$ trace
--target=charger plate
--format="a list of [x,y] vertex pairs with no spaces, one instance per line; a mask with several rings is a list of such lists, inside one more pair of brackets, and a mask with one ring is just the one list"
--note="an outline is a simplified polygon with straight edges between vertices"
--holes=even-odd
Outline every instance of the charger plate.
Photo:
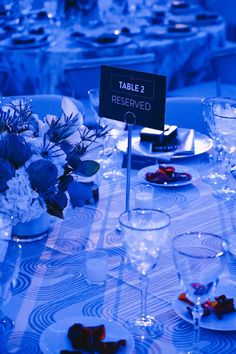
[[[196,131],[195,130],[194,147],[194,153],[188,154],[179,154],[176,152],[162,152],[152,153],[147,149],[147,145],[140,142],[140,136],[133,136],[132,141],[132,153],[143,156],[166,160],[172,160],[192,157],[208,152],[212,148],[213,144],[212,139],[205,135]],[[126,134],[119,138],[118,145],[117,145],[119,150],[126,153],[127,151],[128,140],[127,139],[127,134]],[[182,131],[185,132],[190,129],[178,128],[178,131]]]

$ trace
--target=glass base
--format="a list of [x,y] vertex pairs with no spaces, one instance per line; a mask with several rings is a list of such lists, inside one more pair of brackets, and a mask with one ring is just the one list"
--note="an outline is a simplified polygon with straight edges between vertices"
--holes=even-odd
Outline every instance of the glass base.
[[236,190],[229,188],[221,188],[223,189],[219,189],[214,192],[214,196],[218,198],[220,198],[226,200],[236,200]]
[[227,180],[225,175],[221,175],[216,173],[213,171],[208,174],[209,175],[202,176],[202,180],[206,183],[214,185],[219,185],[225,183],[226,181]]
[[132,320],[128,320],[126,323],[126,327],[127,327],[134,337],[138,337],[142,339],[149,338],[157,338],[163,335],[163,325],[153,317],[149,316],[145,316],[147,317],[143,317],[136,319]]
[[0,319],[0,335],[4,334],[4,333],[12,330],[14,326],[14,321],[13,321],[9,318],[5,316]]

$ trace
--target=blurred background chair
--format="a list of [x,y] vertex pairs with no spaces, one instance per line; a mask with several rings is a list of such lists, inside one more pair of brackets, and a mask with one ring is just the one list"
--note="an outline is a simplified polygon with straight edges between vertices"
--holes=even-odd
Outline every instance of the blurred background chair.
[[216,51],[212,53],[209,59],[209,70],[210,70],[212,79],[208,81],[199,83],[194,85],[188,86],[167,92],[167,96],[198,96],[203,97],[218,96],[222,96],[236,98],[236,70],[235,72],[236,64],[236,45],[229,45],[229,46],[220,50]]
[[9,73],[9,69],[7,65],[1,64],[0,67],[0,95],[1,97],[4,93],[4,89],[7,84],[8,77]]
[[155,58],[155,54],[141,54],[129,56],[115,57],[109,57],[93,59],[81,60],[76,61],[68,62],[65,67],[65,74],[68,84],[72,86],[73,97],[80,99],[88,99],[88,90],[92,88],[96,88],[100,86],[100,69],[102,65],[114,66],[127,69],[142,71],[151,73],[154,72]]
[[236,18],[234,9],[235,5],[235,0],[199,0],[200,5],[206,10],[209,11],[213,12],[218,13],[223,17],[226,22],[226,29],[227,39],[232,41],[236,41]]
[[167,97],[166,101],[166,105],[165,120],[166,124],[175,125],[182,128],[194,129],[199,132],[204,134],[208,134],[208,129],[203,117],[202,110],[202,105],[201,101],[202,101],[201,97]]

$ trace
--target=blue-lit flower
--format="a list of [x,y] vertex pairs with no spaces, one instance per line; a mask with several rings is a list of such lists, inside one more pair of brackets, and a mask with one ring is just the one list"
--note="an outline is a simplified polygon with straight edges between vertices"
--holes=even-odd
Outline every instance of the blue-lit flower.
[[93,200],[92,185],[75,181],[80,176],[90,177],[98,171],[100,164],[90,159],[82,160],[83,155],[90,149],[94,151],[94,144],[99,146],[107,130],[91,130],[83,126],[83,115],[69,99],[64,97],[62,101],[62,112],[61,117],[47,115],[42,121],[31,110],[30,101],[19,100],[9,101],[8,105],[0,109],[0,210],[9,213],[14,219],[14,223],[21,222],[26,222],[39,217],[45,212],[63,219],[63,212],[70,200],[72,207],[79,207]]
[[22,136],[15,134],[9,134],[2,137],[4,138],[0,140],[0,157],[4,159],[6,159],[16,168],[18,168],[24,165],[27,160],[29,159],[32,154],[31,150],[28,144],[27,144]]
[[56,166],[51,162],[47,160],[41,159],[31,163],[28,167],[27,170],[31,184],[32,188],[40,194],[46,192],[46,191],[57,183],[58,172]]
[[11,179],[14,175],[15,171],[13,167],[12,166],[9,161],[1,158],[0,161],[0,192],[1,192],[5,191],[8,187],[7,185],[7,181]]

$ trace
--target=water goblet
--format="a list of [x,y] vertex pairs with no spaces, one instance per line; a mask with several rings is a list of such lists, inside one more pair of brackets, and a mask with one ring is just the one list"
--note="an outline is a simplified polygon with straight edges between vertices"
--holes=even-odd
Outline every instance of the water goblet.
[[200,336],[200,321],[203,311],[201,304],[206,301],[214,290],[219,280],[219,276],[223,270],[228,250],[228,242],[219,236],[210,233],[202,232],[187,232],[174,237],[172,241],[174,262],[177,270],[178,275],[185,289],[187,298],[193,302],[194,306],[192,312],[194,328],[193,349],[187,353],[190,354],[199,354],[203,352],[200,349],[199,334]]
[[[1,335],[10,330],[14,327],[14,323],[11,319],[4,315],[1,308],[8,302],[11,296],[12,290],[16,284],[16,280],[19,270],[20,265],[21,249],[21,245],[16,241],[9,239],[5,239],[1,237],[0,242],[0,335]],[[5,228],[0,226],[0,234],[1,236],[5,234]]]
[[217,132],[214,113],[213,112],[213,107],[215,100],[215,98],[210,97],[202,99],[202,111],[204,120],[207,125],[209,134],[213,141],[212,160],[213,167],[208,174],[202,176],[202,180],[207,183],[216,185],[216,186],[226,182],[226,178],[223,161],[225,161],[225,153],[222,147],[221,140],[219,133]]
[[228,156],[227,162],[226,175],[226,184],[222,188],[218,189],[215,195],[219,197],[227,200],[236,198],[236,190],[235,179],[232,175],[231,171],[232,167],[232,157],[236,152],[236,100],[228,98],[220,97],[216,97],[213,103],[212,110],[214,115],[215,125],[216,130],[221,140],[222,147],[226,152]]
[[131,264],[140,275],[141,287],[141,314],[139,318],[128,320],[126,325],[134,336],[142,338],[153,338],[161,336],[163,333],[163,326],[156,318],[147,314],[147,301],[148,273],[153,270],[157,263],[162,248],[165,243],[168,233],[168,227],[170,223],[170,216],[162,210],[154,209],[132,209],[121,214],[119,219],[121,230],[124,238],[124,245]]

